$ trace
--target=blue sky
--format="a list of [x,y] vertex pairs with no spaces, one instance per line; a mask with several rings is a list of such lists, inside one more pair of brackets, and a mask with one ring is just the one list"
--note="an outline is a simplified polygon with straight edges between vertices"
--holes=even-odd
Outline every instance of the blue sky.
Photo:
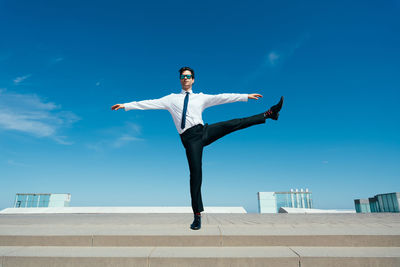
[[211,94],[226,93],[261,93],[262,99],[216,106],[204,111],[203,121],[210,123],[261,113],[285,95],[285,102],[280,119],[234,133],[205,148],[203,160],[203,200],[205,206],[243,206],[250,212],[257,212],[257,191],[286,191],[292,188],[307,188],[313,192],[314,208],[354,209],[354,198],[366,198],[381,193],[400,191],[400,111],[398,104],[400,97],[400,38],[399,1],[250,1],[237,3],[229,1],[176,2],[168,1],[137,2],[133,1],[0,1],[0,209],[10,207],[16,193],[72,193],[71,206],[190,206],[189,172],[183,147],[169,112],[161,110],[111,112],[110,108],[113,104],[161,97],[181,90],[177,70],[186,64],[197,71],[193,91]]

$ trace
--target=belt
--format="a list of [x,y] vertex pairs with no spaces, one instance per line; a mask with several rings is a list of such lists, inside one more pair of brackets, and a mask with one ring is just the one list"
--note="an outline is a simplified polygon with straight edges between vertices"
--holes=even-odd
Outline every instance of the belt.
[[185,137],[191,134],[192,134],[205,126],[201,125],[203,124],[198,124],[196,125],[191,127],[186,130],[181,134],[180,135],[181,137]]

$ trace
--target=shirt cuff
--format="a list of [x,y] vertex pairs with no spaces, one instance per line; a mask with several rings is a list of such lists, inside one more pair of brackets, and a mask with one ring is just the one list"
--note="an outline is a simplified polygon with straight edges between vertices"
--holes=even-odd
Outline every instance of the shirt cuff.
[[246,102],[248,101],[248,94],[242,94],[242,98],[241,101]]
[[124,106],[125,111],[128,111],[132,109],[133,108],[131,108],[129,103],[125,103],[123,104]]

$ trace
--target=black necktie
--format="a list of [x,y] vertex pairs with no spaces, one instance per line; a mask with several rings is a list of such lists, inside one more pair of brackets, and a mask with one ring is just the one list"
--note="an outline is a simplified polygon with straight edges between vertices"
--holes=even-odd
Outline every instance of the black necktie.
[[184,100],[184,104],[182,116],[181,125],[181,129],[184,129],[185,128],[186,114],[187,108],[189,97],[189,92],[186,92],[186,95]]

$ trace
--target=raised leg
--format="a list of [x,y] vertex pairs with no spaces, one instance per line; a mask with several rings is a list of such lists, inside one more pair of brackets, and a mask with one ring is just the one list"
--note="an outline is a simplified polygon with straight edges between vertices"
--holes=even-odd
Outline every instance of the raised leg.
[[203,141],[204,147],[212,143],[222,137],[232,132],[249,127],[255,125],[265,123],[264,113],[244,118],[230,120],[209,125],[205,124],[203,132]]

